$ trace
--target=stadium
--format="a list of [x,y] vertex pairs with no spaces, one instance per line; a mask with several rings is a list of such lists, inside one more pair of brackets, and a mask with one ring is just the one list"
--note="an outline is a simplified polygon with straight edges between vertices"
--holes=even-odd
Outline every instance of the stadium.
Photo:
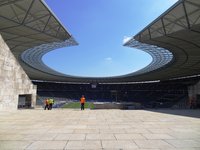
[[[4,112],[15,111],[23,109],[30,111],[34,109],[43,109],[44,98],[52,98],[56,101],[54,108],[59,108],[66,104],[73,102],[79,102],[81,95],[85,95],[88,102],[93,104],[93,109],[106,109],[105,113],[103,113],[106,121],[110,119],[113,121],[107,125],[117,124],[114,133],[118,134],[121,130],[116,131],[119,126],[118,122],[123,122],[123,116],[114,117],[116,120],[111,119],[115,113],[109,112],[107,109],[111,109],[124,110],[125,116],[130,113],[126,110],[145,110],[152,109],[156,110],[163,109],[177,110],[182,109],[183,113],[191,109],[200,109],[200,1],[196,0],[180,0],[162,14],[155,20],[138,33],[125,42],[123,46],[131,48],[136,48],[149,54],[152,58],[151,63],[138,71],[123,75],[110,77],[85,77],[69,75],[56,71],[48,66],[43,62],[42,57],[49,52],[63,47],[78,46],[78,41],[62,24],[53,12],[43,0],[0,0],[0,105],[0,110]],[[187,124],[187,129],[194,127],[195,132],[198,131],[194,141],[188,138],[184,139],[186,143],[191,142],[195,143],[192,148],[199,149],[199,121],[180,118],[178,119],[196,123],[195,125]],[[67,115],[69,122],[65,122],[61,119],[59,120],[62,127],[71,121],[71,125],[76,124],[92,113],[86,111],[86,115],[76,120]],[[97,124],[92,123],[94,116],[87,120],[87,127],[91,127],[92,132],[96,132],[93,128],[93,124],[98,128],[98,133],[105,130],[100,127],[102,120],[98,120]],[[154,121],[160,119],[154,118],[141,126],[145,129],[149,123],[156,128]],[[97,148],[114,148],[108,146],[103,140],[102,144],[97,143]],[[72,131],[68,130],[70,134],[80,131],[86,126],[79,126]],[[39,125],[33,124],[37,133],[37,127],[45,126],[49,128],[53,126],[44,123]],[[95,115],[101,118],[101,113],[94,111]],[[70,144],[73,144],[73,140],[66,144],[70,150]],[[44,115],[40,121],[48,117],[47,114],[41,114]],[[6,145],[1,139],[1,131],[0,134],[0,150],[1,148],[1,142]],[[135,143],[140,146],[140,141],[135,140]],[[87,147],[85,142],[83,149],[91,149]],[[162,148],[166,146],[161,144],[161,147],[151,147],[154,148]],[[32,112],[27,112],[25,117],[29,116]],[[4,117],[0,121],[7,123],[10,121],[4,121]],[[163,116],[169,120],[171,116]],[[147,114],[143,121],[148,120]],[[122,125],[129,126],[129,120],[126,124]],[[143,145],[139,148],[150,148],[144,146]],[[71,115],[76,117],[70,109]],[[112,117],[105,117],[107,113]],[[137,123],[140,118],[135,117]],[[137,116],[142,114],[136,111]],[[58,112],[55,116],[59,119]],[[169,122],[168,126],[174,127]],[[127,141],[122,141],[125,146]],[[3,134],[4,128],[0,129]],[[30,117],[29,121],[35,117]],[[21,125],[18,121],[16,125]],[[180,127],[176,130],[184,129]],[[172,142],[177,149],[177,145]],[[136,147],[132,145],[131,149]],[[175,148],[170,146],[167,148]],[[121,120],[117,117],[122,117]],[[22,122],[27,122],[22,119]],[[57,120],[53,119],[54,123]],[[171,144],[170,141],[166,142]]]
[[[170,8],[154,21],[124,44],[124,46],[136,48],[149,53],[152,57],[152,62],[147,66],[135,72],[121,76],[94,78],[73,76],[60,73],[48,67],[42,60],[43,55],[55,49],[62,47],[79,45],[74,38],[62,25],[44,2],[39,0],[32,2],[22,1],[2,1],[1,4],[1,47],[1,99],[0,108],[4,109],[8,108],[17,109],[19,97],[26,97],[28,106],[35,107],[36,103],[36,93],[40,99],[45,97],[52,96],[57,99],[59,98],[76,99],[83,93],[92,100],[115,101],[133,101],[140,102],[144,105],[156,105],[160,103],[165,107],[178,107],[178,104],[185,108],[189,107],[189,101],[193,100],[198,108],[199,103],[198,83],[200,66],[199,49],[199,1],[192,0],[178,1],[175,5]],[[14,7],[18,12],[14,13],[10,6]],[[92,89],[93,84],[98,86]],[[7,9],[9,13],[4,13]],[[7,89],[11,89],[8,94]],[[152,98],[155,101],[148,100]],[[147,97],[150,97],[146,102]]]

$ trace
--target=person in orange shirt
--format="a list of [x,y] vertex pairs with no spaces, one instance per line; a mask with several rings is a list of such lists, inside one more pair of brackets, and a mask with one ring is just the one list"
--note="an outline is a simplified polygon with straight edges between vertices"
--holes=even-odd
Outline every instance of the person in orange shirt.
[[47,97],[44,101],[44,106],[45,104],[44,110],[48,109],[49,111],[49,99]]
[[85,98],[83,94],[82,97],[80,99],[81,106],[81,110],[84,110]]

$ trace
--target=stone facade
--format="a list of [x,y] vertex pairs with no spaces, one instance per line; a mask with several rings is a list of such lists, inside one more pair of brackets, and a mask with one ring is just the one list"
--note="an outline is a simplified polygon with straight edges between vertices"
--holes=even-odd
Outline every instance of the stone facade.
[[0,110],[10,110],[17,109],[18,103],[18,99],[19,95],[23,95],[30,94],[31,96],[31,107],[34,107],[36,102],[36,92],[37,88],[36,87],[31,81],[14,56],[7,45],[4,41],[1,35],[0,36]]

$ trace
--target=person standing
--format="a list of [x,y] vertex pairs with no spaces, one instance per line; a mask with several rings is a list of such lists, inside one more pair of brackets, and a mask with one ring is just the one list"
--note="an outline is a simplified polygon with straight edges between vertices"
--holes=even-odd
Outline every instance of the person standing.
[[44,106],[44,110],[49,109],[49,101],[47,97],[44,102],[45,108]]
[[81,106],[81,110],[84,110],[85,98],[83,94],[82,97],[80,99]]
[[50,99],[49,100],[49,110],[51,110],[53,106],[54,102],[54,99],[52,98]]

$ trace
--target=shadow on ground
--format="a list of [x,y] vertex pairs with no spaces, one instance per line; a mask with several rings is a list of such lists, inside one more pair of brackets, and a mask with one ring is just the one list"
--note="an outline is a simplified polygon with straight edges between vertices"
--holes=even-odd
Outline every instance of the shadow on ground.
[[154,112],[163,113],[175,115],[185,116],[187,117],[200,118],[200,109],[180,109],[176,110],[172,109],[148,109],[145,111],[150,111]]

